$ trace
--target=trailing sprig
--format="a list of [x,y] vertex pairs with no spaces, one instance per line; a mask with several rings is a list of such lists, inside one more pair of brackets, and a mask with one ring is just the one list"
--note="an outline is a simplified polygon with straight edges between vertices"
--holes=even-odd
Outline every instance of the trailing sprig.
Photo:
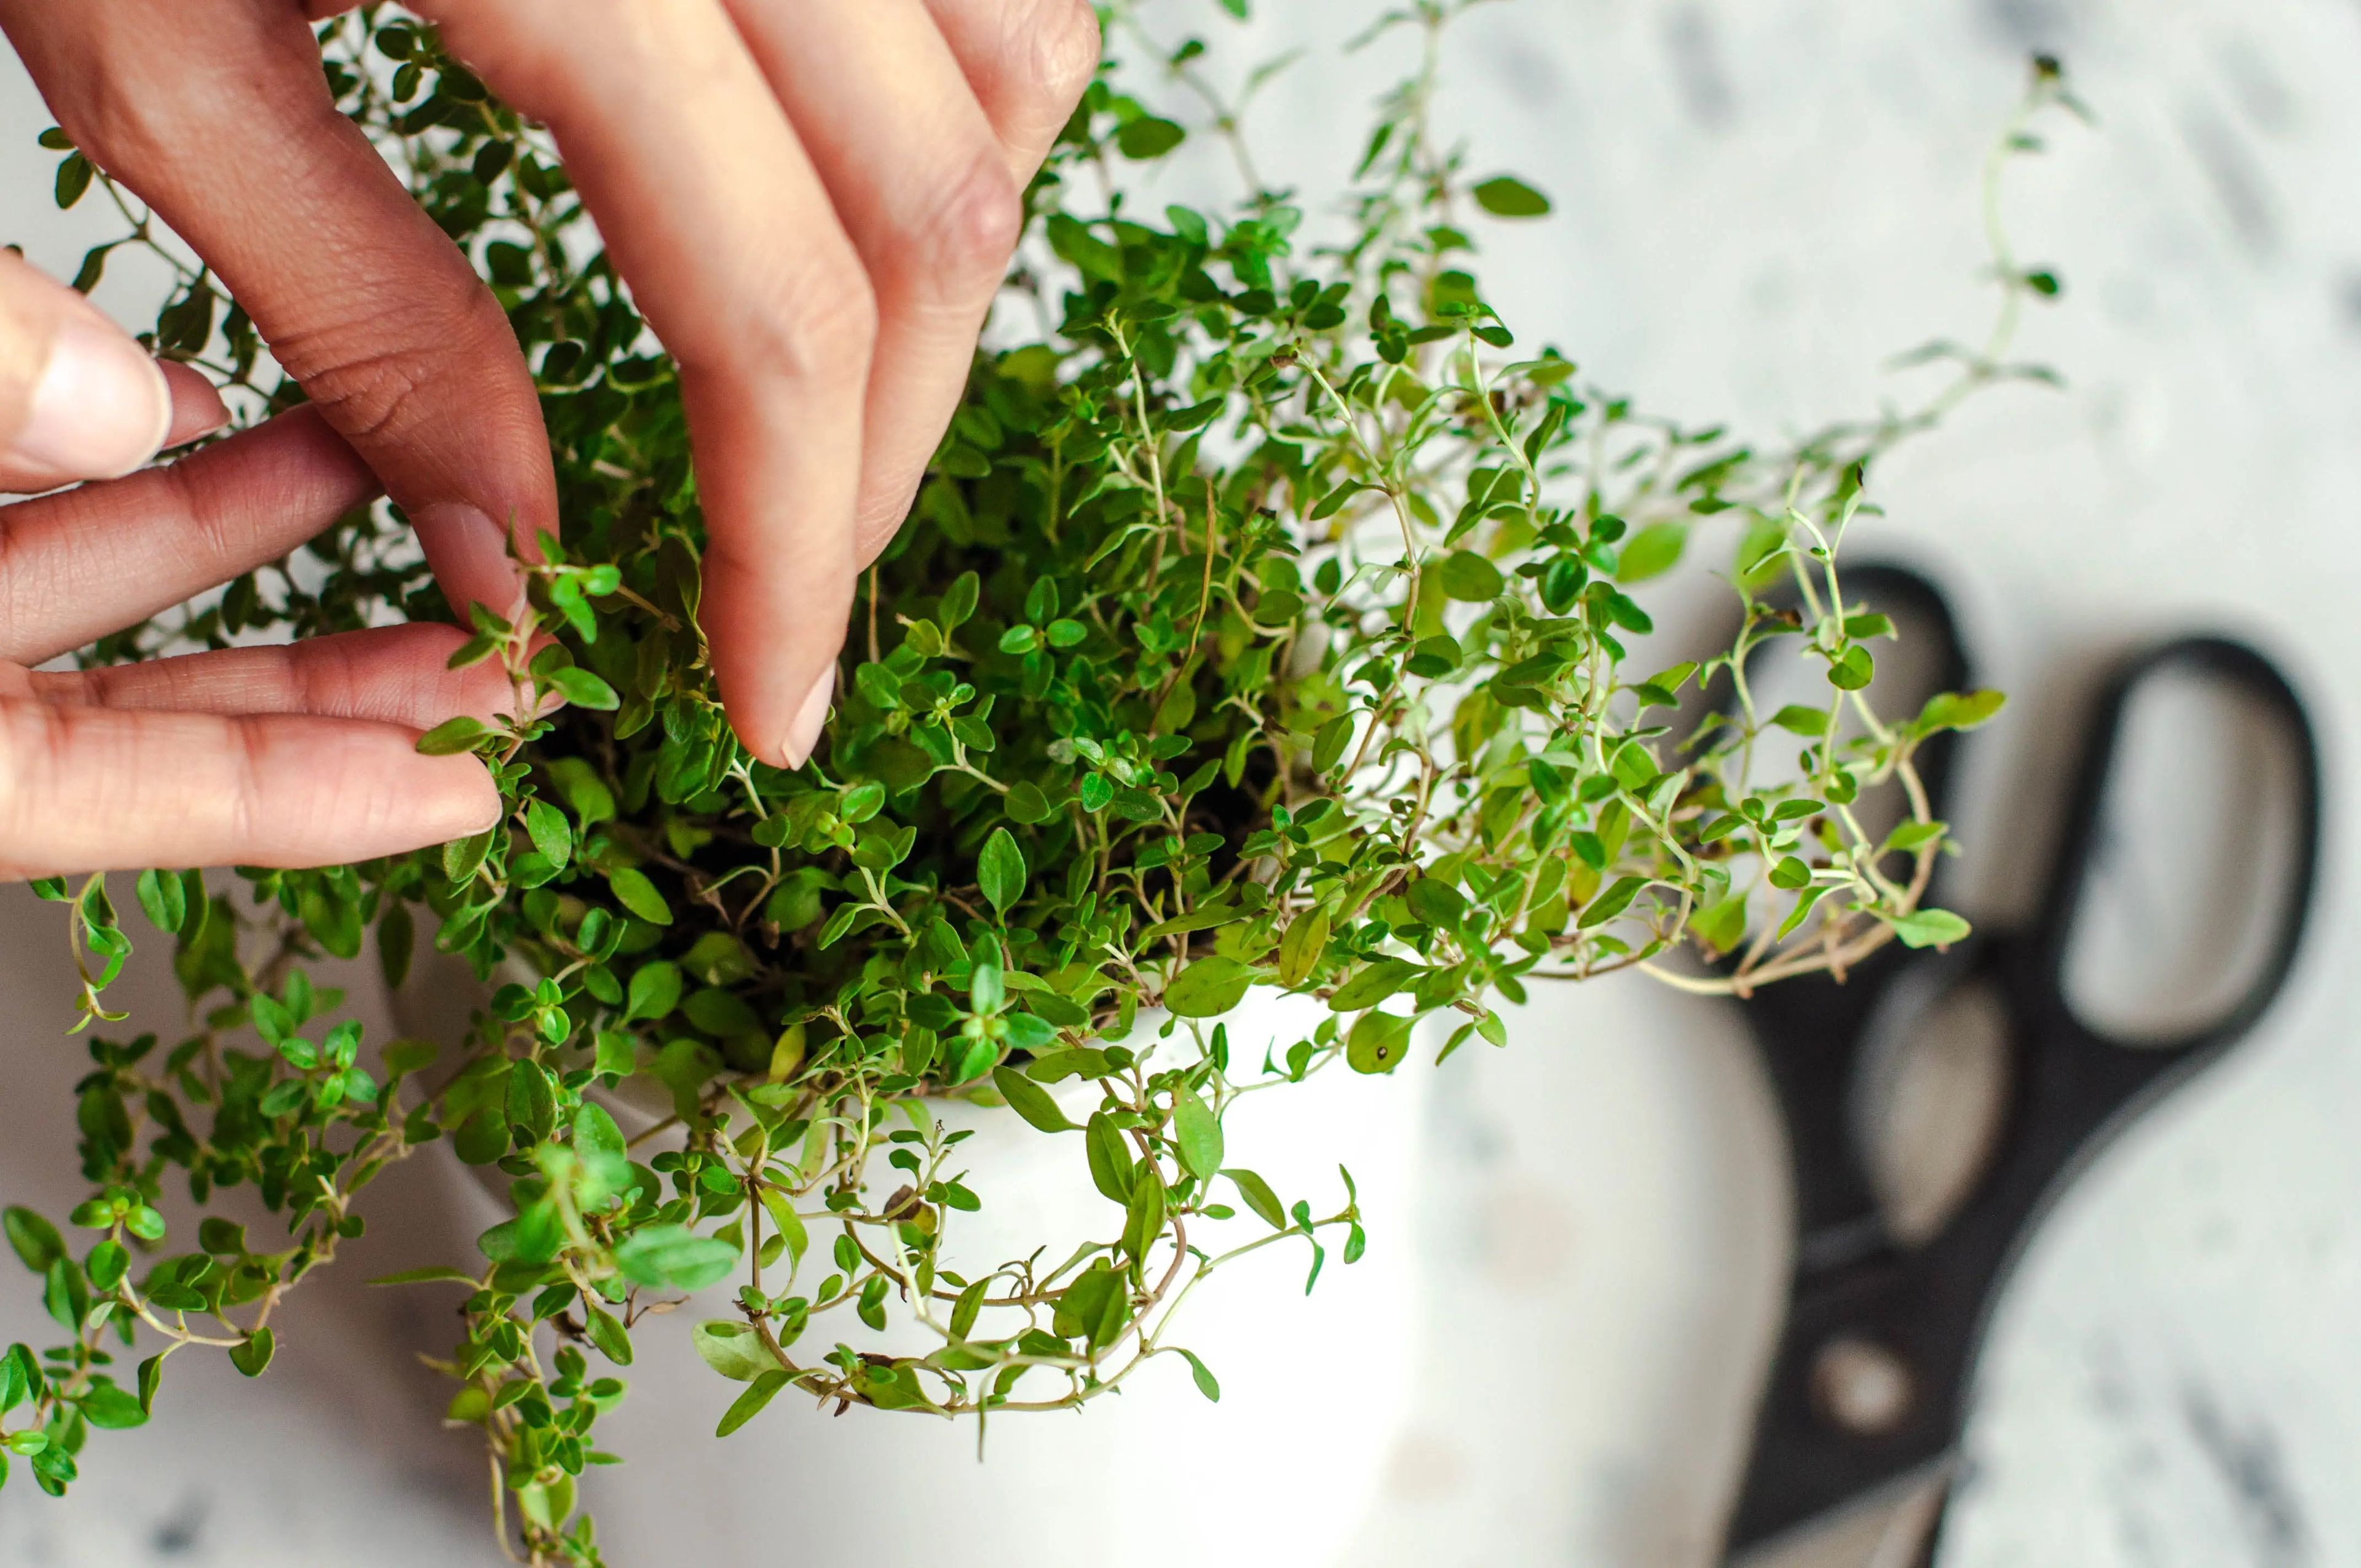
[[[8,1233],[75,1343],[0,1362],[0,1394],[32,1413],[5,1442],[60,1490],[85,1427],[144,1420],[163,1355],[213,1343],[258,1372],[280,1296],[361,1225],[352,1199],[383,1164],[438,1140],[508,1179],[515,1210],[465,1264],[406,1277],[466,1287],[450,1416],[483,1431],[533,1561],[598,1561],[576,1494],[597,1415],[615,1402],[641,1320],[733,1278],[732,1313],[693,1331],[707,1363],[745,1387],[719,1423],[730,1433],[780,1393],[945,1416],[1060,1408],[1088,1400],[1170,1353],[1214,1397],[1213,1373],[1171,1337],[1181,1300],[1232,1260],[1284,1242],[1356,1260],[1366,1241],[1351,1179],[1325,1214],[1229,1162],[1224,1117],[1239,1097],[1332,1069],[1389,1072],[1433,1019],[1443,1052],[1506,1035],[1492,998],[1636,967],[1692,990],[1733,992],[1967,931],[1920,899],[1945,840],[1912,761],[1929,736],[1990,718],[1996,695],[1945,694],[1897,722],[1865,700],[1886,618],[1846,592],[1838,557],[1876,455],[2000,378],[2020,301],[2057,284],[2015,264],[1994,218],[2001,326],[1927,407],[1766,451],[1640,415],[1552,350],[1523,355],[1467,269],[1476,215],[1533,216],[1547,202],[1512,177],[1477,180],[1427,129],[1442,28],[1468,0],[1420,0],[1378,25],[1419,35],[1419,72],[1386,97],[1333,237],[1256,173],[1241,115],[1202,75],[1203,43],[1155,47],[1127,10],[1108,20],[1208,109],[1249,187],[1231,216],[1138,207],[1124,170],[1180,146],[1190,132],[1104,75],[1027,194],[1029,229],[1002,314],[903,532],[864,579],[829,731],[809,766],[782,773],[740,749],[713,695],[697,615],[703,530],[675,378],[611,270],[544,134],[499,104],[417,24],[373,5],[320,29],[330,84],[500,297],[540,379],[568,537],[543,540],[515,620],[478,612],[455,663],[500,660],[515,693],[510,720],[452,719],[420,745],[483,755],[510,809],[493,831],[429,852],[318,872],[249,872],[251,915],[189,872],[140,878],[202,1028],[148,1071],[154,1040],[95,1045],[80,1109],[97,1245],[78,1261],[38,1217],[11,1210]],[[424,566],[382,504],[204,602],[100,645],[99,660],[439,612]],[[992,1190],[935,1108],[948,1097],[1000,1106],[1069,1146],[1109,1205],[1101,1239],[961,1273],[945,1241]],[[336,1004],[302,966],[376,942],[390,982],[402,982],[420,926],[496,988],[467,1039],[390,1046],[372,1077],[353,1024],[303,1033]],[[1741,629],[1712,658],[1639,674],[1629,652],[1653,626],[1638,596],[1704,536],[1728,552]],[[214,369],[253,418],[301,400],[291,384],[258,385],[253,329],[177,258],[181,280],[152,343]],[[163,1240],[154,1204],[175,1167],[199,1198],[249,1181],[290,1223],[291,1250],[262,1254],[212,1220],[198,1252],[132,1268]],[[88,1023],[128,948],[97,878],[73,897]],[[1317,1025],[1262,1054],[1223,1024],[1260,986],[1324,1003]],[[1802,660],[1826,697],[1765,714],[1753,699],[1766,659]],[[129,1391],[106,1370],[138,1322],[164,1342]],[[160,254],[145,214],[83,162],[60,199],[96,183]],[[2045,61],[2024,115],[2069,100]],[[1878,826],[1863,802],[1898,792],[1900,824]],[[1992,170],[2028,148],[2021,116]]]

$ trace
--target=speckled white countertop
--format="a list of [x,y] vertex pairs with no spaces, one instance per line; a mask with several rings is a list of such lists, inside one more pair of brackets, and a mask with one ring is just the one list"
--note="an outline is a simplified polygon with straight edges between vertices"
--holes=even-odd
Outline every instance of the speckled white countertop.
[[[1515,167],[1557,199],[1554,220],[1488,238],[1493,296],[1511,323],[1656,407],[1772,433],[1875,405],[1884,355],[1982,321],[1971,202],[1977,162],[2034,47],[2063,52],[2103,121],[2025,173],[2012,206],[2029,249],[2066,275],[2069,301],[2034,322],[2028,346],[2070,374],[2070,391],[2001,393],[1883,472],[1884,539],[1946,573],[1992,682],[2019,695],[1968,767],[1969,913],[2005,918],[2045,861],[2056,768],[2095,668],[2130,641],[2200,622],[2235,627],[2271,646],[2305,688],[2329,748],[2331,817],[2322,918],[2281,1005],[2237,1057],[2110,1149],[2042,1231],[2002,1304],[1978,1382],[1968,1474],[1946,1532],[1946,1568],[2320,1568],[2361,1563],[2361,1077],[2349,740],[2361,718],[2361,8],[2347,0],[1527,0],[1477,14],[1454,48],[1448,114],[1488,166]],[[1382,1218],[1375,1245],[1414,1247],[1422,1316],[1406,1421],[1367,1518],[1336,1520],[1334,1563],[1691,1568],[1708,1560],[1782,1266],[1777,1140],[1742,1032],[1727,1012],[1631,983],[1548,998],[1508,1053],[1464,1053],[1427,1088],[1426,1191],[1415,1212]],[[0,1497],[0,1563],[83,1564],[488,1563],[476,1455],[434,1431],[434,1391],[379,1342],[434,1348],[447,1330],[412,1303],[356,1290],[317,1298],[264,1385],[191,1377],[159,1414],[184,1422],[212,1395],[204,1449],[166,1463],[157,1429],[118,1437],[62,1508],[17,1486]],[[0,897],[0,990],[17,1051],[51,1081],[0,1101],[0,1190],[15,1201],[57,1153],[73,1061],[46,909]],[[667,1458],[606,1478],[612,1541],[663,1544],[623,1562],[919,1563],[916,1546],[813,1549],[736,1539],[727,1512],[665,1517]],[[1269,161],[1314,190],[1356,141],[1361,88],[1320,60],[1300,64],[1264,102],[1265,127],[1299,155]],[[11,65],[0,73],[0,225],[53,271],[71,271],[31,137],[47,121]],[[662,1453],[704,1442],[709,1410],[650,1409],[629,1440]],[[446,1191],[422,1179],[390,1233],[466,1229]],[[1328,1],[1260,0],[1273,45],[1327,14]],[[27,1332],[33,1303],[0,1276],[0,1331]],[[266,1505],[247,1477],[263,1462],[299,1500]],[[1067,1562],[1052,1531],[1011,1561]],[[1267,1563],[1244,1530],[1227,1560]]]

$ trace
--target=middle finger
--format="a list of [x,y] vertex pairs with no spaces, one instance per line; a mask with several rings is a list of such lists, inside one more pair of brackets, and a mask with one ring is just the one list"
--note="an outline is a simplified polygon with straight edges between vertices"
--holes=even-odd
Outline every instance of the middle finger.
[[700,618],[713,648],[716,678],[738,736],[763,761],[799,766],[824,714],[853,598],[852,511],[875,309],[862,269],[794,130],[725,13],[710,0],[507,0],[495,5],[423,0],[420,7],[443,22],[445,39],[518,109],[548,124],[616,264],[679,370],[709,537]]
[[1016,241],[1021,219],[1019,181],[988,117],[921,0],[726,0],[739,28],[793,122],[870,277],[878,304],[878,334],[865,400],[855,548],[865,563],[893,537],[964,387],[980,331]]

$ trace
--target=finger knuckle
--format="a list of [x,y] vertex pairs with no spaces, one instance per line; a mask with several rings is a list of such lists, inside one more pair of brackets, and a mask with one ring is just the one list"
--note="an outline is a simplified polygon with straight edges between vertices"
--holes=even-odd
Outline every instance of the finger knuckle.
[[136,735],[91,724],[92,708],[35,699],[0,701],[0,864],[17,871],[35,870],[57,847],[60,833],[56,813],[68,806],[82,823],[114,821],[134,807],[133,788],[148,759],[138,754]]
[[364,673],[355,656],[353,645],[346,640],[327,637],[301,645],[301,652],[287,654],[289,676],[296,705],[303,713],[353,715],[359,711],[365,685]]
[[[102,167],[134,179],[183,167],[222,124],[258,123],[282,126],[333,111],[308,36],[236,16],[201,44],[202,63],[170,50],[157,50],[133,33],[144,26],[136,7],[93,7],[91,47],[50,58],[45,91],[53,89],[61,122],[79,148]],[[203,66],[234,58],[237,70],[208,70]]]
[[401,441],[444,413],[436,390],[456,380],[474,379],[469,371],[515,356],[514,337],[491,294],[473,287],[434,294],[423,293],[388,302],[385,307],[342,310],[325,325],[287,333],[274,347],[280,360],[337,433],[355,444]]
[[1022,199],[1004,157],[996,147],[980,147],[934,191],[908,243],[893,247],[892,272],[898,286],[931,284],[936,292],[947,282],[962,293],[999,279],[1019,239],[1022,222]]
[[752,313],[739,341],[739,352],[752,356],[765,371],[799,381],[855,383],[865,380],[881,316],[875,286],[847,247],[843,255],[812,258],[779,277],[765,291],[769,305]]
[[1083,0],[1034,0],[1019,7],[1010,38],[1020,51],[1020,78],[1038,106],[1063,114],[1078,100],[1098,69],[1103,43],[1096,8]]

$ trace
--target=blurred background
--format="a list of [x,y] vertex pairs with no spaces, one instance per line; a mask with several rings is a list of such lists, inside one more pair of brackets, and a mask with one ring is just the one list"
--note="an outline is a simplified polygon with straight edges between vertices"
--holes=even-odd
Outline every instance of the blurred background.
[[[2361,718],[2361,5],[2340,0],[1519,0],[1476,13],[1452,35],[1441,114],[1481,171],[1513,169],[1555,200],[1548,221],[1483,232],[1487,290],[1526,343],[1552,342],[1646,408],[1773,438],[1903,396],[1887,358],[1935,335],[1975,336],[1987,318],[1975,181],[2036,49],[2060,54],[2098,125],[2054,127],[2052,153],[2017,170],[2008,208],[2022,249],[2066,281],[2022,342],[2068,386],[1999,389],[1885,465],[1861,547],[1938,572],[2005,715],[1965,749],[1954,817],[1969,847],[1951,901],[1983,926],[2023,916],[2050,861],[2066,769],[2101,672],[2141,640],[2202,626],[2231,630],[2270,652],[2305,694],[2327,754],[2328,833],[2318,916],[2288,990],[2249,1041],[2103,1150],[2036,1234],[1993,1314],[1939,1559],[1944,1567],[2361,1564],[2361,1138],[2349,740]],[[1363,1279],[1327,1280],[1307,1306],[1284,1268],[1257,1307],[1276,1332],[1312,1347],[1365,1308],[1401,1328],[1354,1409],[1357,1461],[1303,1478],[1222,1467],[1224,1423],[1335,1392],[1224,1372],[1225,1403],[1187,1429],[1215,1479],[1178,1522],[1110,1514],[1086,1422],[1000,1446],[979,1470],[968,1443],[862,1411],[836,1423],[797,1411],[716,1451],[707,1434],[724,1399],[689,1356],[642,1366],[609,1442],[632,1458],[592,1490],[618,1567],[705,1559],[917,1563],[946,1518],[1032,1519],[1022,1534],[970,1530],[975,1563],[1160,1563],[1175,1539],[1237,1563],[1697,1565],[1714,1562],[1785,1277],[1788,1200],[1779,1124],[1737,1012],[1628,979],[1536,998],[1506,1051],[1470,1050],[1396,1081],[1403,1143]],[[0,1494],[0,1562],[58,1564],[490,1563],[481,1455],[435,1421],[444,1393],[408,1356],[448,1345],[447,1303],[357,1284],[479,1228],[448,1172],[420,1160],[379,1194],[348,1281],[307,1286],[267,1380],[180,1365],[151,1427],[108,1437],[69,1500]],[[16,888],[0,896],[0,1009],[13,1058],[0,1109],[0,1194],[56,1211],[74,1201],[62,918]],[[1342,61],[1334,44],[1377,4],[1266,0],[1226,60],[1309,49],[1257,102],[1253,123],[1267,177],[1319,198],[1358,149],[1366,100],[1400,64],[1384,47]],[[51,211],[41,104],[10,59],[0,60],[0,229],[54,275],[70,275],[101,217]],[[42,1343],[34,1288],[21,1275],[0,1299],[0,1332]],[[1198,0],[1157,0],[1143,15],[1166,38],[1217,21]],[[170,979],[149,971],[125,990],[150,1019],[174,1015]],[[1696,571],[1668,590],[1708,618],[1714,584]],[[772,1521],[783,1497],[811,1516],[792,1541]],[[132,317],[137,278],[99,299]],[[355,972],[366,1014],[386,1005]]]

